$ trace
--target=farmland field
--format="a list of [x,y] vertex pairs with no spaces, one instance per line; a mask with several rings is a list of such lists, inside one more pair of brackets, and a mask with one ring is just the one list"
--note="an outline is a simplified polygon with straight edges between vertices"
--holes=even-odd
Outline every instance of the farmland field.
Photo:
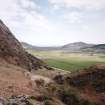
[[93,64],[100,63],[105,63],[105,55],[103,54],[95,54],[93,55],[84,53],[80,54],[82,53],[66,53],[62,51],[37,51],[29,50],[30,53],[43,60],[48,64],[53,67],[54,67],[65,70],[72,71],[80,70],[81,69],[89,66]]

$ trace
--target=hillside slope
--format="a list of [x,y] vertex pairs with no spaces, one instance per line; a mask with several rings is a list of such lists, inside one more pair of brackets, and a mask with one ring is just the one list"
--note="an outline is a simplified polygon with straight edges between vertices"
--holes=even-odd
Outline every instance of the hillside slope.
[[1,20],[0,21],[0,58],[1,58],[7,62],[11,64],[14,64],[22,67],[29,70],[36,69],[40,68],[45,66],[44,62],[33,56],[26,52],[23,47],[22,47],[20,43],[14,36],[11,32]]

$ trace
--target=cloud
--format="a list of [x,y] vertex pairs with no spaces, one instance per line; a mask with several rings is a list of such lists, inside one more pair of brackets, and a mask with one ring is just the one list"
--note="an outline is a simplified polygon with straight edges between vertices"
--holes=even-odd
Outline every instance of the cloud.
[[[95,38],[91,39],[91,37],[94,33],[94,37],[99,35],[99,37],[105,37],[104,33],[105,22],[103,22],[105,15],[105,1],[103,0],[47,0],[50,2],[49,3],[45,0],[45,3],[41,0],[1,0],[0,5],[0,17],[12,31],[16,36],[19,40],[28,42],[32,44],[39,45],[56,45],[66,43],[70,41],[74,41],[83,39],[83,41],[88,40],[92,40],[95,42]],[[105,38],[101,38],[100,41],[102,39],[104,42]],[[98,37],[97,39],[96,41],[98,41]]]
[[32,36],[32,37],[36,34],[41,34],[46,33],[47,35],[47,32],[52,31],[53,28],[49,21],[47,17],[38,12],[36,12],[40,9],[39,7],[34,1],[30,0],[3,0],[0,5],[0,18],[9,26],[19,39],[31,40],[33,38],[29,37]]
[[33,8],[34,9],[39,8],[39,6],[35,4],[32,0],[19,0],[20,5],[21,3],[22,8]]
[[105,8],[105,0],[48,0],[49,2],[50,3],[54,5],[55,5],[55,4],[60,6],[61,7],[76,7],[81,8],[79,7],[86,8],[90,9],[88,8],[97,9]]
[[[41,14],[37,12],[37,9],[39,9],[39,6],[36,5],[35,2],[34,2],[30,0],[3,0],[0,6],[0,17],[4,19],[4,20],[8,20],[9,19],[11,21],[16,21],[20,22],[19,19],[24,22],[28,20],[26,19],[30,16],[32,20],[30,20],[34,22],[34,23],[38,21],[41,21],[42,24],[42,21],[45,22],[47,21],[47,18],[46,18]],[[34,9],[29,9],[32,8]]]
[[83,18],[83,14],[79,12],[78,12],[74,11],[76,12],[71,12],[64,14],[64,19],[69,23],[81,23],[83,19],[81,18]]
[[[67,21],[69,23],[80,23],[84,21],[86,22],[87,20],[91,20],[91,22],[92,22],[98,18],[99,16],[103,17],[101,16],[102,10],[103,12],[104,14],[104,11],[103,10],[105,10],[105,0],[48,0],[50,5],[54,8],[53,9],[54,12],[59,9],[59,11],[63,11],[59,13],[62,13],[61,16],[62,14],[61,19],[63,16],[64,21]],[[53,7],[57,7],[57,9],[55,8]],[[100,11],[100,14],[99,13]],[[93,18],[95,19],[92,19]]]
[[103,0],[98,1],[100,0],[64,0],[65,4],[67,4],[69,7],[70,5],[77,6],[81,6],[89,8],[103,8],[105,5],[105,1]]
[[48,3],[57,4],[61,4],[65,2],[64,0],[47,0],[50,2]]

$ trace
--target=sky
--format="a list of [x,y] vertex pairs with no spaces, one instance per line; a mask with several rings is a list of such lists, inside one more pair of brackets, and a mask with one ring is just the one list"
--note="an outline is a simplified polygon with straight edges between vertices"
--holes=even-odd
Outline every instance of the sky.
[[15,36],[17,38],[21,41],[26,42],[33,45],[42,46],[57,46],[66,44],[74,42],[80,42],[80,41],[88,43],[105,43],[105,0],[0,0],[0,18],[10,29]]

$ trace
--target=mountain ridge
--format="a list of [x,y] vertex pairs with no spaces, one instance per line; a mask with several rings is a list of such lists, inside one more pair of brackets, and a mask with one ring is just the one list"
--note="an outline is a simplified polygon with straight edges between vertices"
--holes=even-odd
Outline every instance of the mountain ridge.
[[97,52],[104,53],[105,51],[105,44],[93,44],[82,42],[78,42],[70,43],[65,45],[53,47],[44,47],[36,46],[29,44],[25,42],[21,42],[22,46],[26,49],[29,50],[27,49],[36,50],[61,50],[71,52],[90,52],[99,53]]

